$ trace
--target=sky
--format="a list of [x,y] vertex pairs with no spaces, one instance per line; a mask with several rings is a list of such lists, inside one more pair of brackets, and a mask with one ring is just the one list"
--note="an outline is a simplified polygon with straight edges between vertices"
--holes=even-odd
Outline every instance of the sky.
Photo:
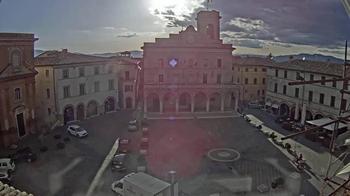
[[[115,52],[129,50],[140,50],[144,42],[152,42],[157,37],[168,37],[168,33],[177,33],[186,25],[195,25],[195,15],[200,10],[206,10],[207,0],[0,0],[0,32],[32,32],[40,39],[36,43],[35,48],[47,50],[68,48],[69,51],[87,53],[94,53]],[[270,53],[276,55],[302,53],[318,53],[343,58],[345,40],[350,38],[350,19],[340,0],[213,0],[208,9],[214,9],[220,11],[221,17],[221,37],[225,43],[232,43],[236,49],[234,54],[253,54],[266,55]]]

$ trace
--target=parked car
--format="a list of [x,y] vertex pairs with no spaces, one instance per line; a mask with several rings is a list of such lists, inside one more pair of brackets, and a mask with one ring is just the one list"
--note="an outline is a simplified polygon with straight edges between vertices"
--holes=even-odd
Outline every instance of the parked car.
[[121,153],[123,154],[118,154],[114,155],[114,156],[111,162],[111,167],[112,171],[116,171],[121,172],[126,171],[125,162],[127,155],[128,154]]
[[88,132],[84,129],[78,125],[69,125],[67,129],[68,133],[74,136],[76,136],[80,138],[84,137],[88,135]]
[[262,105],[257,102],[249,102],[248,104],[248,108],[256,109],[260,109],[263,108],[263,105]]
[[128,131],[137,131],[137,121],[135,120],[131,120],[133,121],[129,121],[128,126]]
[[0,170],[11,171],[12,173],[15,169],[15,165],[14,161],[10,158],[1,158],[0,161]]
[[11,173],[10,173],[6,170],[0,170],[0,181],[3,183],[7,184],[11,184]]
[[30,163],[37,160],[37,156],[32,150],[30,147],[27,147],[20,149],[15,153],[10,155],[10,158],[16,163],[21,162],[19,161],[24,161]]
[[132,173],[130,173],[125,176],[119,180],[118,181],[114,181],[111,186],[112,190],[113,191],[119,195],[122,196],[124,195],[123,188],[124,179],[131,176],[135,174],[133,171]]

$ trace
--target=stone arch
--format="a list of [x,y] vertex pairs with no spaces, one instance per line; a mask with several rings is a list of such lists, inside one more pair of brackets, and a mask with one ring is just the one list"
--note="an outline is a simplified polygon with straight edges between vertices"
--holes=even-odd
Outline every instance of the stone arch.
[[66,105],[64,108],[63,114],[64,120],[64,124],[67,124],[69,122],[74,121],[75,117],[74,119],[74,106],[72,105]]
[[116,102],[114,97],[107,97],[105,101],[105,112],[110,112],[115,110],[115,106]]
[[234,107],[236,97],[235,96],[233,92],[229,92],[225,94],[224,101],[224,110],[226,111],[230,111],[234,110],[235,105]]
[[280,115],[283,116],[288,116],[289,115],[290,109],[288,105],[284,103],[281,103],[280,106]]
[[306,111],[305,120],[313,120],[313,115],[311,111],[307,110]]
[[[292,107],[291,108],[290,116],[293,120],[295,116],[296,107],[294,106]],[[294,120],[300,121],[301,117],[301,108],[299,108],[298,113],[298,118]]]
[[89,117],[94,116],[98,114],[98,105],[96,101],[94,100],[93,100],[89,102],[87,106],[87,117]]
[[207,98],[206,94],[202,92],[199,92],[195,94],[194,99],[194,111],[197,112],[205,112],[206,110],[206,106]]
[[175,112],[176,110],[176,94],[175,94],[171,92],[168,92],[164,94],[163,99],[163,111],[166,112]]
[[217,92],[213,93],[209,96],[209,111],[220,111],[221,109],[221,94]]
[[85,119],[85,107],[83,103],[79,103],[77,106],[76,117],[77,115],[77,120],[81,120]]
[[322,114],[317,113],[319,114],[315,114],[314,119],[315,120],[319,119],[324,118],[324,115]]
[[183,93],[181,93],[179,97],[179,111],[182,112],[191,112],[191,95],[189,93],[185,92]]
[[146,98],[147,110],[149,112],[160,112],[160,102],[159,95],[156,93],[151,93],[149,94],[148,94]]

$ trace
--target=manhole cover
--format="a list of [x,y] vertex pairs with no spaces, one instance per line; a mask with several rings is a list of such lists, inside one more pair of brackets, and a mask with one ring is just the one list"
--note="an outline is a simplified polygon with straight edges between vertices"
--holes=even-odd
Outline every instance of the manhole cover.
[[209,151],[207,155],[211,160],[221,162],[232,162],[238,160],[240,157],[240,153],[237,151],[233,149],[227,148],[217,148]]

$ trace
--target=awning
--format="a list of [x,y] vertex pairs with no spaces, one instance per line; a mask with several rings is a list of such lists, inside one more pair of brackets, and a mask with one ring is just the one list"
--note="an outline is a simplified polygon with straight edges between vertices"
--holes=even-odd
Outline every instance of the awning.
[[350,171],[350,163],[349,163],[343,167],[336,175],[337,176],[344,179],[348,179],[348,178]]
[[270,102],[266,102],[265,105],[267,106],[271,106],[273,104]]
[[279,105],[277,104],[272,104],[272,108],[278,109],[279,107]]
[[[323,118],[319,119],[310,121],[306,121],[306,123],[311,124],[309,125],[321,126],[321,125],[329,123],[333,121],[332,119],[328,118]],[[335,127],[335,123],[333,123],[331,124],[323,127],[323,129],[325,129],[330,131],[334,131]],[[347,127],[347,125],[343,123],[339,122],[338,130],[339,129],[341,129]]]

